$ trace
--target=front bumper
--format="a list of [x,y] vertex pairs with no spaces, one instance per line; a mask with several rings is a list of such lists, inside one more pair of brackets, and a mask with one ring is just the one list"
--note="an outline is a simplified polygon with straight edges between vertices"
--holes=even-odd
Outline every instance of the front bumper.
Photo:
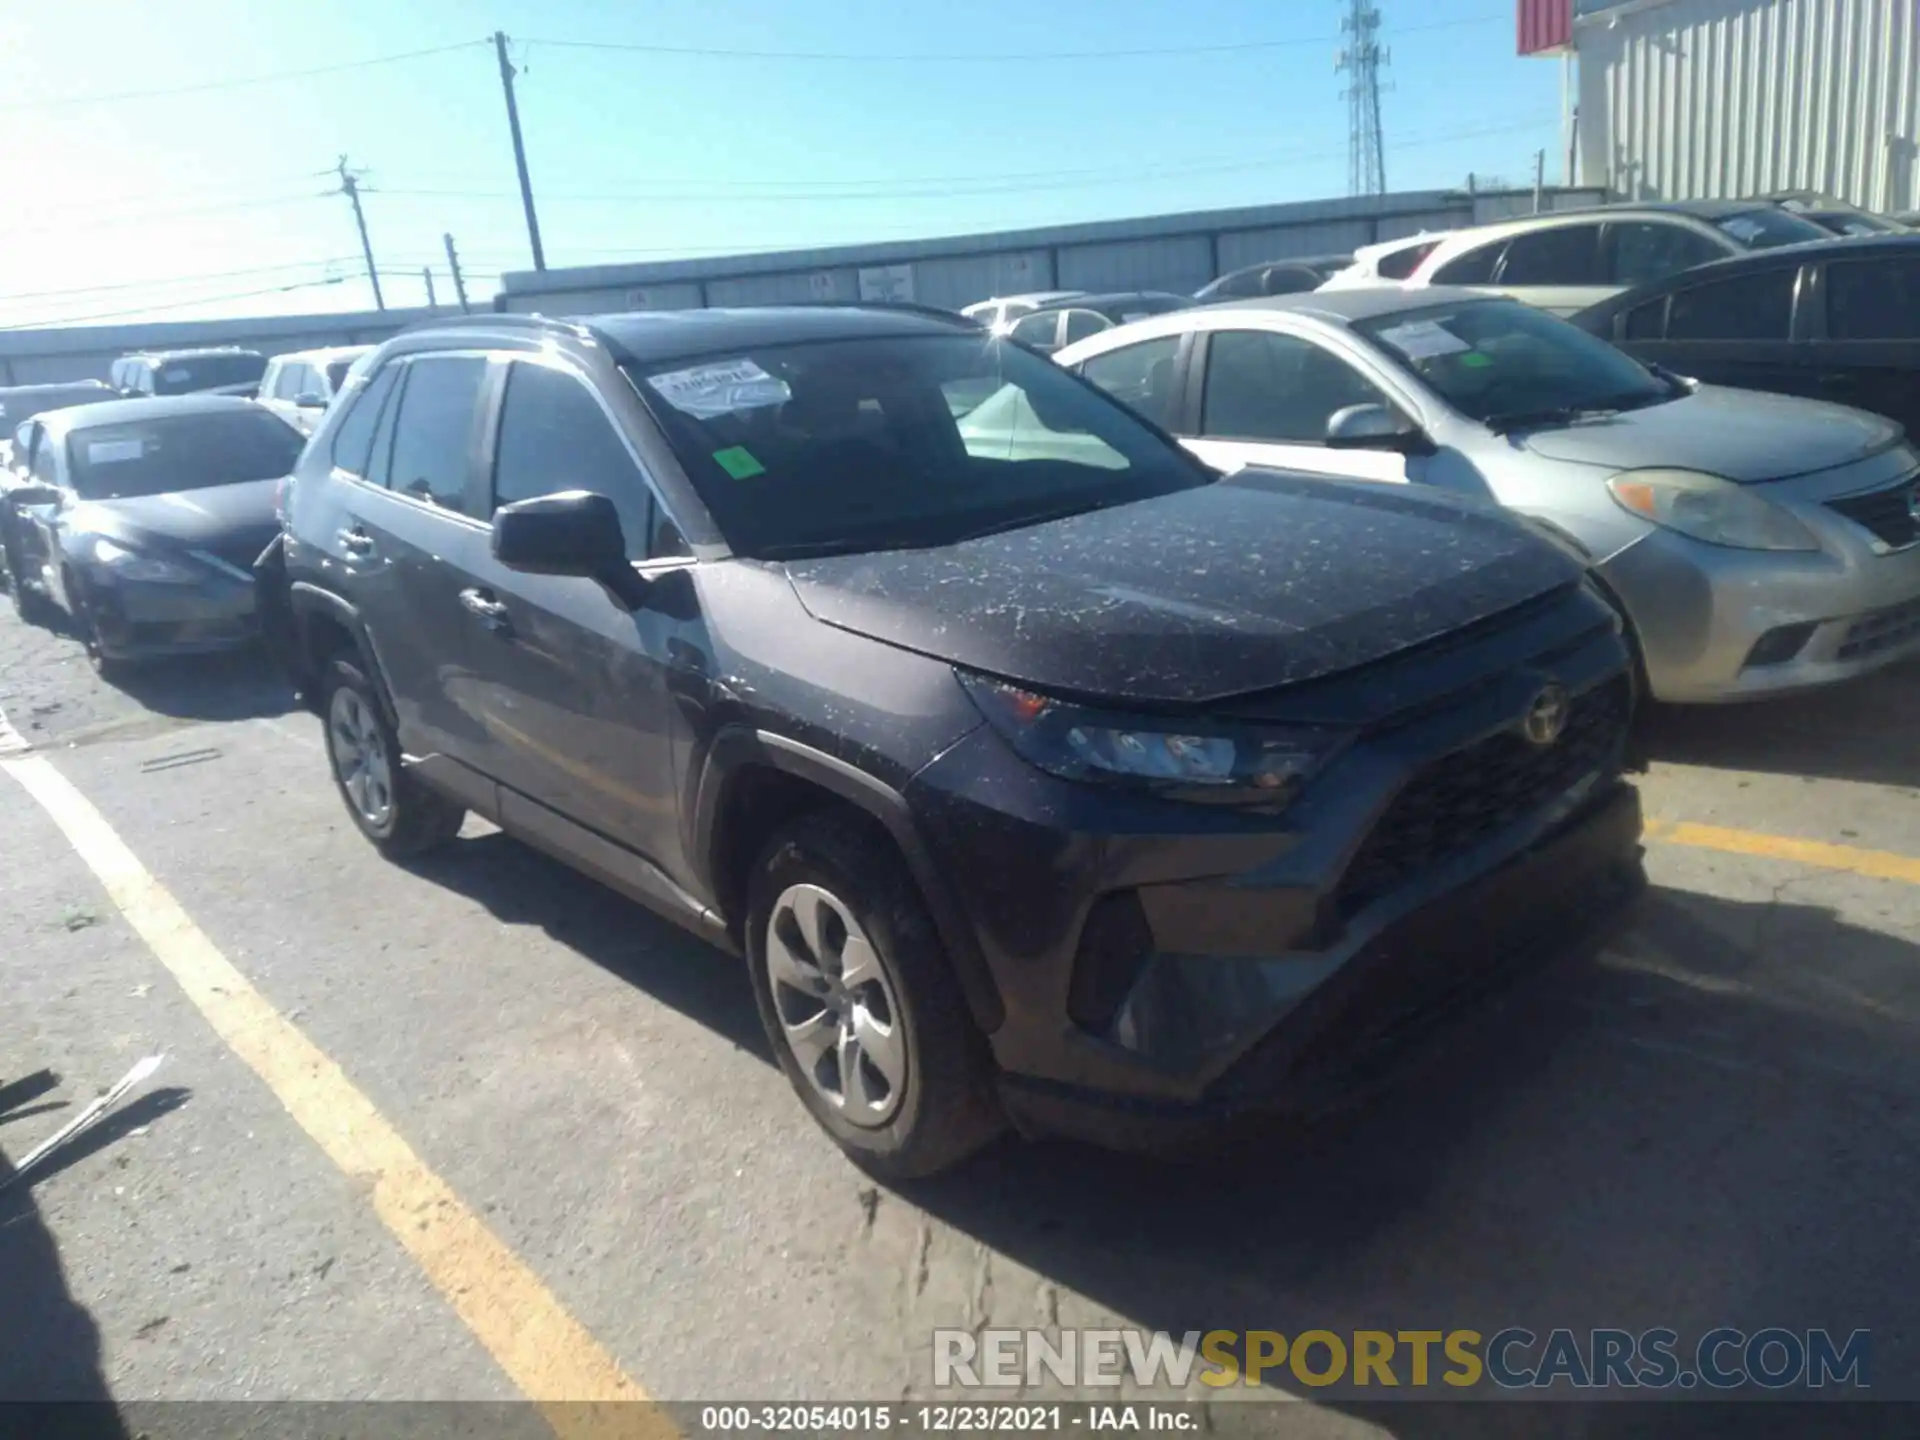
[[1650,533],[1597,567],[1635,621],[1652,697],[1665,702],[1692,703],[1739,701],[1792,693],[1851,679],[1920,653],[1920,545],[1889,553],[1874,547],[1868,535],[1816,502],[1789,507],[1816,530],[1825,548],[1817,552],[1751,552],[1711,546],[1665,530]]
[[196,584],[131,583],[96,574],[88,574],[84,603],[104,659],[129,661],[222,652],[251,645],[259,636],[253,584],[215,574]]

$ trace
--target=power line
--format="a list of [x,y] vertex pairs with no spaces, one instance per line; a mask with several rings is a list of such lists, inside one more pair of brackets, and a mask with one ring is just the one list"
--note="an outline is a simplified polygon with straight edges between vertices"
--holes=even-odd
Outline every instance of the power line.
[[124,290],[158,289],[255,275],[349,264],[353,263],[352,257],[330,257],[326,258],[251,267],[187,276],[117,282],[55,290],[0,294],[0,301],[6,302],[66,297]]
[[[908,52],[787,51],[688,46],[533,37],[522,43],[567,49],[765,60],[834,61],[900,63],[972,63],[1047,62],[1167,57],[1181,55],[1210,55],[1323,45],[1338,42],[1339,36],[1313,36],[1188,46],[1071,51]],[[1510,21],[1510,14],[1489,14],[1403,27],[1401,34]]]
[[75,107],[181,95],[261,85],[344,72],[470,49],[489,43],[483,40],[473,40],[322,66],[175,86],[101,94],[44,98],[0,104],[0,112]]
[[335,285],[344,283],[344,276],[301,282],[280,286],[143,306],[112,312],[103,312],[45,320],[35,320],[23,325],[8,327],[14,329],[33,329],[59,327],[163,311],[175,310]]
[[268,198],[204,207],[152,212],[86,217],[34,226],[8,226],[10,235],[52,233],[171,219],[279,208],[325,197],[333,192],[307,194]]

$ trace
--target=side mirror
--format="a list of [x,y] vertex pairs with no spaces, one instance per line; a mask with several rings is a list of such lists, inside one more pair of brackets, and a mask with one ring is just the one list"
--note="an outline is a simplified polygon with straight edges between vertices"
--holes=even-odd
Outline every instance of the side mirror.
[[324,409],[327,403],[325,397],[316,392],[303,392],[296,397],[294,403],[296,407],[304,409]]
[[637,609],[643,603],[649,586],[631,567],[617,509],[609,498],[597,493],[573,490],[516,502],[497,509],[492,521],[492,553],[503,566],[522,573],[577,577],[595,580],[624,608]]
[[62,500],[62,492],[56,487],[37,482],[29,482],[5,491],[5,501],[13,507],[35,506],[58,506]]
[[1432,453],[1432,444],[1420,430],[1387,406],[1376,404],[1359,404],[1346,407],[1334,413],[1328,420],[1324,444],[1330,449],[1373,449],[1395,451],[1402,453]]

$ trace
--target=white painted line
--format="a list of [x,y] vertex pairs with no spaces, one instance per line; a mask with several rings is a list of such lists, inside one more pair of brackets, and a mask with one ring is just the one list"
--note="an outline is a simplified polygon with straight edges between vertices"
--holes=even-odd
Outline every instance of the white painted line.
[[31,749],[29,742],[16,731],[6,717],[4,710],[0,710],[0,755],[19,754]]

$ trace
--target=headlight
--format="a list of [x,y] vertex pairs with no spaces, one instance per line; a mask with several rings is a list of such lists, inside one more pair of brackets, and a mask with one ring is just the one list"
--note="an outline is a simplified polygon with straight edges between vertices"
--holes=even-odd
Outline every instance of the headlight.
[[1279,810],[1292,801],[1308,778],[1332,759],[1347,741],[1343,733],[1309,728],[1205,723],[1179,727],[1164,717],[1130,717],[1087,709],[958,670],[959,680],[996,730],[1030,763],[1061,778],[1131,785],[1186,800]]
[[197,571],[181,563],[139,553],[106,539],[99,539],[94,542],[93,555],[95,562],[106,567],[116,577],[135,582],[170,584],[196,584],[202,577]]
[[1821,548],[1815,535],[1794,516],[1746,488],[1717,476],[1685,470],[1650,469],[1621,472],[1606,483],[1615,502],[1639,517],[1710,544],[1741,549],[1777,551],[1807,551]]

